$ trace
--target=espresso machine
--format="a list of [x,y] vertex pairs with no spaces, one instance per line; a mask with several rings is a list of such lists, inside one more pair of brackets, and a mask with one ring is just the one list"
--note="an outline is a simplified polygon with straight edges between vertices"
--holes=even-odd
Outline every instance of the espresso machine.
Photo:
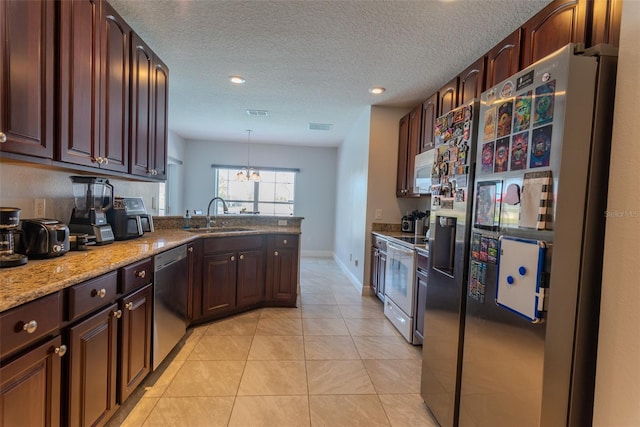
[[20,238],[21,231],[18,228],[21,209],[12,207],[0,207],[0,268],[19,266],[27,263],[28,257],[22,254],[16,253],[16,247]]
[[113,201],[113,186],[109,183],[107,178],[86,176],[70,176],[73,188],[75,208],[73,209],[69,225],[70,232],[75,233],[84,233],[95,236],[95,241],[97,245],[107,244],[114,241],[114,234],[112,229],[107,220],[106,211],[111,208]]

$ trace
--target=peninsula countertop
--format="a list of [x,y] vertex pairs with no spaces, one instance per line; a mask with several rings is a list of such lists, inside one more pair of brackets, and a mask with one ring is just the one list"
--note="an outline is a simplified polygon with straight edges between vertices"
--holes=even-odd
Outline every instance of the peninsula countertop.
[[59,257],[39,260],[29,260],[25,265],[0,270],[0,313],[4,311],[68,287],[99,276],[127,265],[200,238],[212,238],[258,234],[282,233],[287,234],[300,234],[300,229],[262,226],[249,228],[242,232],[227,233],[223,232],[209,233],[202,229],[193,229],[189,231],[178,229],[163,229],[150,233],[146,233],[140,238],[123,241],[117,241],[103,246],[91,246],[85,251],[71,251]]

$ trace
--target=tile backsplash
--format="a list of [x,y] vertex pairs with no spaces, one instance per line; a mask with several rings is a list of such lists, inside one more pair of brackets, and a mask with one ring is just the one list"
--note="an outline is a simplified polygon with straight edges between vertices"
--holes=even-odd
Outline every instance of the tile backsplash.
[[[4,159],[0,162],[0,206],[9,207],[16,207],[21,209],[21,218],[26,219],[35,217],[35,199],[45,199],[45,217],[68,223],[74,203],[72,183],[69,177],[73,175],[106,176],[98,170],[94,173],[60,170],[56,170],[27,163],[8,161]],[[159,184],[146,182],[129,181],[118,178],[108,177],[109,181],[114,187],[114,195],[119,196],[139,196],[143,197],[147,210],[152,214],[156,214],[152,208],[152,201],[158,198]]]

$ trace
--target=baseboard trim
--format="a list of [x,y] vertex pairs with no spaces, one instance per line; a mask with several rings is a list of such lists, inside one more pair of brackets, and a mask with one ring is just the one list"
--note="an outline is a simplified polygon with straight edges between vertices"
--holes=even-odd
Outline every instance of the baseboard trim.
[[364,288],[361,283],[357,278],[339,258],[334,254],[333,258],[337,264],[349,279],[356,289],[361,295],[366,295]]

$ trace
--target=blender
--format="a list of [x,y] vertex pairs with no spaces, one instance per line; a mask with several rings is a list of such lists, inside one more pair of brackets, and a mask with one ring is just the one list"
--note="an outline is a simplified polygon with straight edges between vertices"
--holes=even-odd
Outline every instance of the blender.
[[12,267],[26,264],[28,257],[19,253],[15,253],[16,245],[16,239],[20,240],[18,238],[20,231],[18,230],[19,220],[21,209],[10,207],[0,207],[0,268]]
[[69,225],[69,230],[73,233],[83,233],[94,236],[97,245],[110,243],[114,241],[114,235],[111,226],[107,223],[106,211],[112,206],[113,196],[113,186],[109,183],[107,178],[100,177],[78,176],[70,176],[73,188],[75,208],[73,209]]

